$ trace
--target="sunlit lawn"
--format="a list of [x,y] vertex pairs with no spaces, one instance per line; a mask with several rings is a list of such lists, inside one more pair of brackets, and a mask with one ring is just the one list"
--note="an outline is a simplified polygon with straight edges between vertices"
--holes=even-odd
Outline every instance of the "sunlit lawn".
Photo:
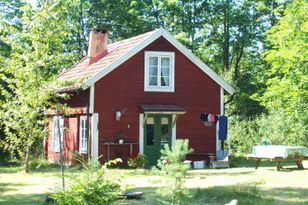
[[[302,170],[297,170],[295,162],[289,163],[285,166],[283,171],[277,172],[274,163],[263,163],[258,170],[254,170],[254,163],[248,161],[236,159],[233,164],[233,168],[213,170],[214,169],[193,170],[189,171],[185,185],[188,191],[189,198],[187,204],[224,204],[234,199],[238,199],[243,204],[265,204],[263,205],[272,204],[295,204],[308,204],[308,169]],[[58,166],[43,166],[39,168],[33,168],[32,174],[24,174],[21,167],[0,167],[0,204],[10,205],[14,204],[43,204],[46,195],[55,191],[61,184]],[[111,173],[124,176],[123,183],[134,185],[134,190],[145,192],[140,200],[120,200],[117,204],[159,204],[159,200],[164,199],[158,189],[164,185],[164,177],[157,171],[112,169]],[[71,168],[66,171],[66,175],[77,174],[82,171],[76,168]],[[308,161],[306,161],[303,166],[308,167]]]

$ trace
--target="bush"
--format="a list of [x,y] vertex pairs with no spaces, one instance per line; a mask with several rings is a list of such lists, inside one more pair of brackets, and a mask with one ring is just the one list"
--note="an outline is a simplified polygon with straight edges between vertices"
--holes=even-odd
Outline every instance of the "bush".
[[187,197],[185,191],[183,187],[184,179],[188,170],[190,169],[190,165],[183,163],[187,155],[191,153],[193,150],[189,148],[188,141],[187,139],[185,140],[176,140],[176,143],[172,151],[167,143],[162,151],[161,149],[161,157],[158,163],[159,168],[167,174],[166,176],[169,181],[166,187],[161,190],[162,194],[167,196],[172,200],[162,202],[165,204],[170,204],[175,205],[182,204],[183,200]]
[[227,143],[234,153],[241,154],[246,154],[251,152],[254,145],[261,145],[265,139],[269,140],[270,144],[285,145],[304,146],[308,146],[307,132],[307,125],[303,120],[292,117],[280,112],[273,112],[267,115],[262,115],[254,119],[248,120],[244,120],[240,121],[237,117],[229,117],[229,130]]
[[88,163],[81,162],[85,169],[84,173],[78,177],[74,177],[70,180],[70,184],[68,190],[62,190],[54,194],[53,197],[55,200],[55,204],[60,205],[69,205],[73,204],[88,205],[98,205],[96,204],[106,205],[113,204],[118,198],[118,194],[121,192],[120,179],[110,175],[106,176],[107,170],[107,166],[109,166],[113,163],[121,162],[120,158],[112,161],[107,162],[104,166],[100,167],[98,162],[89,161]]
[[136,158],[132,158],[128,159],[128,166],[131,168],[135,168],[133,169],[140,168],[144,168],[147,162],[147,158],[146,155],[140,154],[138,154]]

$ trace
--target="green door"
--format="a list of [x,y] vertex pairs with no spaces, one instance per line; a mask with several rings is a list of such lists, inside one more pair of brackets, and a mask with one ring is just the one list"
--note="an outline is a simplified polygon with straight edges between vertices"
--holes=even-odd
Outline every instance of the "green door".
[[169,144],[169,146],[171,146],[172,126],[171,128],[172,116],[170,115],[149,115],[146,120],[144,127],[144,154],[147,156],[148,160],[148,165],[156,165],[157,161],[160,157],[160,151],[164,146],[164,144]]

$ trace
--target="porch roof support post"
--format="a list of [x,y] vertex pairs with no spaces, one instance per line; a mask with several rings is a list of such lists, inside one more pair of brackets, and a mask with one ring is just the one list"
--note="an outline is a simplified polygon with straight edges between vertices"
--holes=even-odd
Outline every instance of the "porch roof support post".
[[144,126],[148,117],[148,113],[145,113],[143,120],[143,126]]
[[175,114],[175,116],[172,123],[172,127],[174,127],[179,116],[179,114]]

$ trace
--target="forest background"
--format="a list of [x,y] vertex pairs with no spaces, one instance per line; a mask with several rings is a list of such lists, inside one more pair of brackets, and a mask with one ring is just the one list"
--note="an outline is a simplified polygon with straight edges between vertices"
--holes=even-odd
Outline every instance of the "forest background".
[[43,151],[42,141],[45,135],[43,110],[54,94],[46,88],[53,82],[56,75],[86,55],[89,31],[93,28],[108,28],[110,43],[160,28],[166,29],[236,89],[236,93],[226,98],[226,114],[229,118],[229,134],[227,142],[233,153],[244,154],[250,152],[253,145],[261,144],[263,140],[268,140],[273,144],[308,146],[307,124],[308,120],[307,106],[308,96],[307,38],[308,24],[307,17],[308,3],[304,0],[156,0],[131,1],[127,0],[37,0],[30,4],[20,0],[0,0],[0,141],[0,152],[2,161],[25,161],[32,155],[41,155]]

